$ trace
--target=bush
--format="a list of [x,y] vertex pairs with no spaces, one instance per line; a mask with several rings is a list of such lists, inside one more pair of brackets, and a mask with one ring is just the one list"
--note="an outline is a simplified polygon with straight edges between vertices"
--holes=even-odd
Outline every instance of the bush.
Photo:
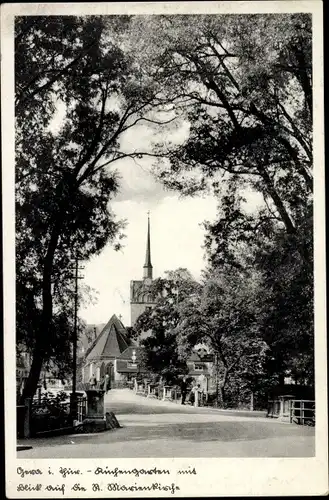
[[32,435],[41,432],[48,431],[65,427],[69,427],[72,423],[72,419],[70,413],[70,404],[67,400],[68,396],[65,392],[61,392],[55,395],[55,394],[48,392],[42,395],[40,402],[33,401],[32,405],[31,424],[31,429]]

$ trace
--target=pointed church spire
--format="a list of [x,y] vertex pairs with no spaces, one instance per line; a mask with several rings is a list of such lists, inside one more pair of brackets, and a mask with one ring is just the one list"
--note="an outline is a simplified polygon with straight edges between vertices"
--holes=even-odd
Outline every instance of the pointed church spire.
[[151,259],[150,240],[150,212],[148,212],[148,226],[147,235],[146,254],[145,263],[143,267],[143,278],[146,279],[152,279],[153,277],[153,267],[151,263]]

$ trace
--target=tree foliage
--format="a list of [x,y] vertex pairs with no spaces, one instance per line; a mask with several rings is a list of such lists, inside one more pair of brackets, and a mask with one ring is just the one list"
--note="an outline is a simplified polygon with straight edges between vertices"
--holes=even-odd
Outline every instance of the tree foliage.
[[[212,176],[220,169],[225,171],[259,176],[267,184],[259,166],[271,168],[268,174],[277,173],[288,177],[295,172],[300,173],[308,189],[312,187],[307,169],[311,164],[311,118],[312,114],[311,71],[311,18],[307,15],[298,14],[289,16],[273,15],[227,16],[192,16],[158,17],[148,30],[157,35],[157,52],[153,61],[162,67],[159,78],[168,86],[164,88],[178,104],[185,107],[191,128],[188,139],[176,156],[175,173],[182,169],[200,167],[205,175]],[[164,37],[158,37],[159,29]]]
[[[116,220],[109,204],[118,189],[119,179],[113,167],[119,159],[152,154],[159,159],[154,174],[166,186],[188,196],[208,190],[218,198],[218,213],[215,222],[206,222],[205,248],[208,260],[208,272],[201,287],[183,269],[153,283],[158,304],[138,320],[138,330],[152,330],[152,334],[145,342],[149,367],[169,378],[182,368],[180,356],[196,342],[207,340],[220,359],[224,389],[230,376],[255,386],[260,376],[270,379],[289,371],[301,380],[313,380],[313,367],[312,114],[312,33],[311,16],[307,14],[270,15],[87,17],[18,17],[15,24],[17,293],[17,338],[25,341],[33,354],[32,367],[24,395],[33,395],[43,362],[50,357],[69,354],[73,291],[67,278],[76,249],[83,260],[95,255],[109,242],[119,246],[122,222]],[[185,122],[187,133],[179,145],[170,142],[167,137],[150,152],[122,150],[121,139],[129,129],[143,123],[153,125],[173,123],[178,117]],[[261,203],[247,210],[255,194],[261,197]]]
[[[24,325],[25,338],[34,338],[29,344],[33,352],[32,368],[24,390],[23,398],[34,394],[43,362],[55,353],[49,347],[49,339],[54,339],[53,345],[57,352],[68,352],[67,335],[70,328],[68,305],[70,292],[68,281],[72,260],[78,252],[80,259],[86,259],[99,252],[108,241],[118,246],[123,224],[117,221],[108,204],[118,189],[118,178],[111,166],[121,158],[137,156],[139,152],[121,150],[120,140],[126,131],[149,118],[149,114],[157,105],[157,88],[136,69],[120,47],[120,33],[128,20],[124,17],[107,19],[101,17],[39,16],[17,18],[15,27],[16,117],[16,176],[17,278],[18,330]],[[62,335],[66,343],[55,347]]]
[[[136,18],[135,38],[145,44],[147,62],[139,45],[139,56],[155,79],[162,82],[164,94],[182,114],[188,125],[188,133],[179,146],[165,142],[157,146],[165,159],[158,161],[156,175],[163,184],[188,196],[210,190],[218,199],[218,214],[214,223],[207,222],[205,247],[211,274],[230,277],[232,273],[238,281],[246,276],[258,283],[255,302],[250,305],[259,336],[269,347],[266,362],[267,377],[282,377],[287,372],[294,373],[296,380],[313,381],[313,254],[312,171],[313,165],[312,136],[312,22],[309,14],[270,15],[181,16],[160,16],[152,19]],[[209,311],[204,316],[200,304],[191,305],[191,322],[195,313],[198,318],[194,326],[212,317]],[[226,324],[227,332],[236,328],[233,320]],[[236,293],[227,281],[228,295],[234,297]],[[253,293],[246,288],[245,298],[251,297]],[[240,320],[239,329],[249,335]],[[220,301],[213,314],[220,314]],[[228,310],[236,311],[233,301]],[[255,194],[260,201],[254,205]]]
[[[247,215],[233,199],[223,199],[221,209],[215,222],[206,224],[207,232],[205,247],[211,269],[219,269],[224,273],[229,273],[234,269],[240,272],[247,270],[258,275],[258,305],[257,321],[262,333],[262,337],[269,347],[267,366],[268,380],[282,381],[285,374],[292,375],[296,382],[313,384],[314,378],[314,344],[313,276],[308,265],[301,256],[296,245],[296,239],[287,233],[282,225],[278,225],[275,219],[263,221],[260,214]],[[312,255],[312,220],[311,215],[305,219],[303,233],[298,236],[301,242],[308,250],[308,254]]]
[[180,355],[178,343],[179,341],[176,334],[176,328],[179,321],[179,305],[192,295],[197,292],[199,286],[190,273],[185,269],[177,269],[179,270],[166,272],[166,277],[157,279],[152,283],[150,291],[156,299],[156,305],[151,309],[144,312],[138,319],[135,326],[136,331],[139,335],[147,333],[147,336],[141,342],[144,348],[144,364],[151,372],[160,376],[167,383],[172,383],[178,380],[178,376],[187,372],[186,357]]
[[233,270],[222,273],[213,271],[205,277],[203,285],[198,294],[194,294],[182,303],[179,311],[180,317],[176,330],[181,350],[188,355],[194,346],[200,343],[206,344],[215,355],[215,363],[214,370],[218,380],[222,402],[225,400],[225,392],[232,379],[248,382],[254,390],[255,388],[254,380],[264,374],[264,363],[268,347],[262,336],[259,322],[258,281],[254,274]]
[[[153,49],[146,49],[151,74],[163,84],[164,94],[172,99],[175,108],[180,109],[189,125],[188,137],[180,146],[168,148],[167,142],[158,148],[171,161],[159,161],[158,177],[165,185],[189,195],[210,188],[219,194],[225,188],[231,194],[236,184],[243,189],[248,188],[263,195],[267,216],[277,216],[289,234],[297,236],[301,229],[312,191],[312,84],[311,17],[306,14],[288,15],[198,16],[161,16],[152,19],[147,30],[146,24],[149,20],[136,19],[150,38],[143,36],[140,43],[154,42]],[[305,261],[312,267],[311,258],[303,244],[296,238],[296,245]]]

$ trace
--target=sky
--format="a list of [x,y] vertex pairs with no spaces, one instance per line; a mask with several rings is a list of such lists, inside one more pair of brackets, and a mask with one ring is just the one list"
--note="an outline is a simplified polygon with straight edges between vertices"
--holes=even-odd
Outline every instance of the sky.
[[[115,163],[115,169],[120,177],[119,192],[111,202],[109,207],[118,219],[125,219],[127,224],[124,230],[123,248],[116,252],[111,244],[107,245],[100,254],[80,264],[84,267],[82,273],[83,283],[92,289],[93,300],[88,304],[81,303],[78,314],[87,324],[98,325],[106,323],[114,313],[121,318],[125,326],[130,326],[130,281],[142,279],[143,267],[145,259],[147,227],[147,213],[150,212],[151,234],[151,255],[154,278],[163,276],[165,271],[174,270],[180,267],[187,268],[196,280],[200,278],[201,272],[206,266],[203,247],[205,234],[202,224],[205,220],[214,221],[217,211],[217,200],[211,195],[183,198],[176,192],[165,190],[152,174],[154,158],[145,156],[141,159],[126,158]],[[127,131],[120,139],[120,150],[124,152],[141,151],[151,151],[151,144],[161,138],[177,144],[182,143],[188,135],[188,124],[181,120],[178,125],[158,129],[152,125],[146,124],[135,126]],[[50,129],[55,133],[61,128],[66,109],[58,102],[57,111],[50,125]],[[248,199],[248,209],[252,211],[259,203],[254,192]]]
[[[214,196],[210,195],[182,198],[175,192],[165,191],[162,186],[151,173],[152,159],[148,157],[136,162],[129,158],[117,163],[117,169],[121,177],[119,194],[111,203],[110,207],[119,219],[126,219],[127,225],[124,231],[123,250],[115,251],[112,245],[107,245],[99,255],[92,258],[84,264],[84,283],[96,291],[97,302],[81,307],[79,313],[80,317],[89,324],[102,324],[107,322],[113,314],[120,316],[125,326],[130,326],[130,281],[142,279],[146,248],[148,210],[150,214],[151,238],[151,259],[153,267],[153,278],[162,277],[167,270],[174,270],[180,267],[187,268],[197,280],[206,264],[203,247],[205,234],[202,222],[215,220],[218,202]],[[135,129],[131,137],[130,147],[138,146],[142,149],[148,145],[144,130]],[[253,211],[262,201],[253,193],[245,193],[247,198],[247,211]],[[122,144],[125,150],[128,144]]]
[[143,267],[145,259],[147,226],[147,212],[150,211],[151,236],[151,256],[154,278],[162,276],[165,271],[185,267],[198,279],[201,271],[205,266],[203,246],[204,231],[201,225],[204,220],[213,220],[216,214],[216,200],[212,196],[180,199],[177,194],[164,191],[159,183],[155,181],[146,164],[141,168],[130,159],[120,165],[119,171],[122,176],[121,192],[111,204],[112,209],[118,218],[126,219],[127,223],[122,250],[116,251],[110,245],[106,246],[99,256],[94,257],[84,264],[84,283],[97,291],[97,303],[80,308],[79,314],[88,324],[98,324],[107,322],[112,314],[121,315],[124,324],[130,327],[130,280],[142,279]]
[[[203,246],[205,233],[202,224],[206,219],[210,221],[215,218],[217,205],[216,199],[210,195],[191,198],[180,198],[178,193],[164,189],[151,172],[154,160],[150,156],[135,160],[128,158],[116,162],[115,167],[120,177],[119,192],[111,202],[109,207],[118,219],[125,219],[127,224],[124,230],[123,248],[116,252],[110,243],[97,255],[82,263],[83,283],[92,289],[93,301],[87,305],[82,303],[79,309],[79,316],[88,324],[102,324],[107,322],[113,314],[121,317],[125,326],[130,326],[130,281],[142,279],[143,267],[145,259],[147,228],[147,213],[150,212],[151,234],[151,255],[154,278],[163,276],[166,270],[174,270],[180,267],[187,268],[197,280],[200,276],[201,271],[205,266]],[[180,122],[179,126],[167,127],[161,131],[152,125],[138,125],[127,131],[122,137],[120,143],[120,151],[150,151],[152,141],[167,139],[174,143],[181,143],[188,134],[187,122]],[[54,134],[59,131],[65,115],[65,107],[57,101],[57,112],[49,127]]]

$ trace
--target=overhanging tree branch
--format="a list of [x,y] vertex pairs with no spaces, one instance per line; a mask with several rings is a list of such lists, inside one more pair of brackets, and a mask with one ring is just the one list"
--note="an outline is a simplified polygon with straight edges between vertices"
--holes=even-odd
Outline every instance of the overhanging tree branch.
[[[30,99],[38,94],[43,92],[48,89],[57,81],[71,68],[81,60],[86,54],[96,43],[96,41],[93,41],[80,53],[69,63],[60,70],[58,70],[57,74],[52,77],[48,82],[41,86],[36,88],[31,92],[28,91],[29,86],[36,81],[40,77],[42,73],[33,78],[27,85],[23,88],[15,99],[15,103],[16,107],[21,106],[25,103],[27,99]],[[25,96],[22,94],[28,92]]]

